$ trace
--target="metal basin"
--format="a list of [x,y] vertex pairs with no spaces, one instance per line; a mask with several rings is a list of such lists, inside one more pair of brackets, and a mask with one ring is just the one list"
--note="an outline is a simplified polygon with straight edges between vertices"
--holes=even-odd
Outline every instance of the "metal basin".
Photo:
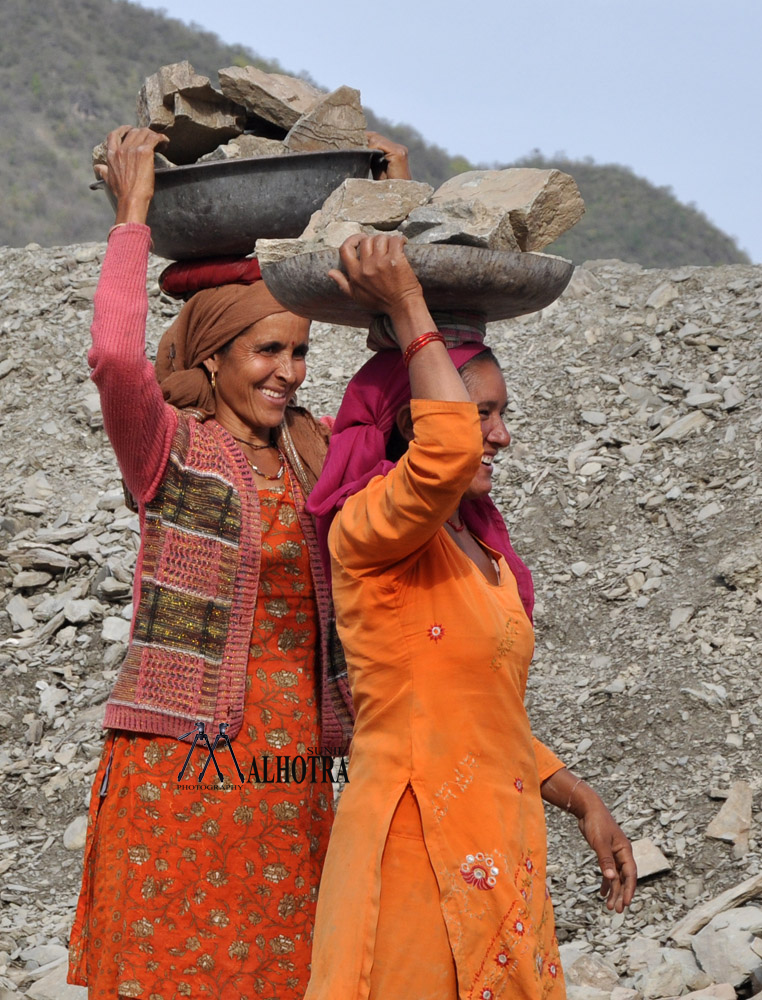
[[[347,178],[364,178],[368,176],[372,159],[383,154],[367,148],[334,151],[302,153],[204,163],[156,170],[155,191],[147,221],[152,230],[153,248],[156,254],[171,260],[251,253],[258,238],[289,238],[299,236],[309,221],[311,214],[319,208],[331,192]],[[101,181],[90,187],[104,188],[112,204],[116,204],[112,191]]]
[[[575,266],[563,258],[531,252],[500,251],[457,245],[429,244],[405,246],[405,253],[422,286],[426,302],[432,312],[477,312],[483,314],[488,322],[519,316],[545,308],[565,290]],[[372,316],[341,292],[327,273],[332,268],[341,269],[338,249],[297,255],[262,267],[263,279],[273,295],[291,311],[317,321],[356,327],[369,327]]]

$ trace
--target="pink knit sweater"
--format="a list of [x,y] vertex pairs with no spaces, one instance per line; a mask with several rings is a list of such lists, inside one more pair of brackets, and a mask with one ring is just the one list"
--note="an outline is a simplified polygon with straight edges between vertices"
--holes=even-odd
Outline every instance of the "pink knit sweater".
[[178,412],[165,403],[152,366],[145,354],[145,333],[148,308],[146,278],[150,240],[150,228],[137,224],[129,224],[115,230],[110,237],[94,302],[95,310],[92,332],[92,347],[88,356],[93,380],[99,388],[105,429],[113,446],[127,488],[139,504],[145,504],[155,493],[168,460],[171,443],[177,427]]
[[[214,420],[201,423],[166,404],[145,351],[145,330],[148,307],[146,276],[151,231],[146,226],[131,224],[115,229],[110,238],[95,299],[92,345],[88,358],[100,394],[105,429],[113,445],[126,486],[138,504],[141,523],[141,548],[138,556],[131,644],[106,710],[105,726],[177,736],[193,728],[194,722],[229,723],[231,738],[239,731],[243,716],[244,680],[259,577],[259,500],[248,464],[230,435]],[[310,550],[320,622],[322,677],[320,686],[324,746],[344,747],[348,739],[349,709],[342,695],[345,682],[329,678],[327,649],[331,634],[329,591],[318,556],[314,530],[295,482],[300,523]]]

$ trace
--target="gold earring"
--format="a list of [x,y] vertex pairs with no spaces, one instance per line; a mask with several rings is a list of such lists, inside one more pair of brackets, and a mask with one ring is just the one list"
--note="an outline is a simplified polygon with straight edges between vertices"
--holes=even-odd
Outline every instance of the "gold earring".
[[211,388],[213,393],[217,392],[216,391],[216,372],[212,370],[211,375]]

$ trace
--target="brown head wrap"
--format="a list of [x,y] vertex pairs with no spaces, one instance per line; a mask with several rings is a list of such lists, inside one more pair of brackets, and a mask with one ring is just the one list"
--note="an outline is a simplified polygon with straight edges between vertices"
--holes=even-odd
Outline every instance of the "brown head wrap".
[[250,285],[226,285],[197,292],[185,305],[173,323],[163,335],[159,344],[155,366],[156,374],[166,401],[179,408],[194,407],[211,417],[215,411],[215,402],[208,377],[202,363],[248,327],[270,315],[287,311],[269,292],[262,280]]

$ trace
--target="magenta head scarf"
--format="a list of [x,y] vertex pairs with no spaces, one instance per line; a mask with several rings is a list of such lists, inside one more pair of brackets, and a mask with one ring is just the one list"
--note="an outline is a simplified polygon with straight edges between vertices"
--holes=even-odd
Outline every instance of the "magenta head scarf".
[[[327,537],[334,516],[348,498],[362,489],[374,476],[387,474],[395,464],[386,458],[386,449],[399,409],[411,399],[409,379],[399,349],[380,351],[361,368],[349,383],[337,416],[322,473],[307,503],[307,509],[315,516],[318,536],[325,565],[330,572]],[[460,508],[461,514],[470,531],[490,547],[503,554],[517,581],[518,591],[527,614],[531,621],[534,597],[531,573],[513,550],[504,521],[491,498],[487,496],[474,500],[463,501]],[[468,342],[448,349],[456,369],[462,367],[485,349],[481,342]]]

